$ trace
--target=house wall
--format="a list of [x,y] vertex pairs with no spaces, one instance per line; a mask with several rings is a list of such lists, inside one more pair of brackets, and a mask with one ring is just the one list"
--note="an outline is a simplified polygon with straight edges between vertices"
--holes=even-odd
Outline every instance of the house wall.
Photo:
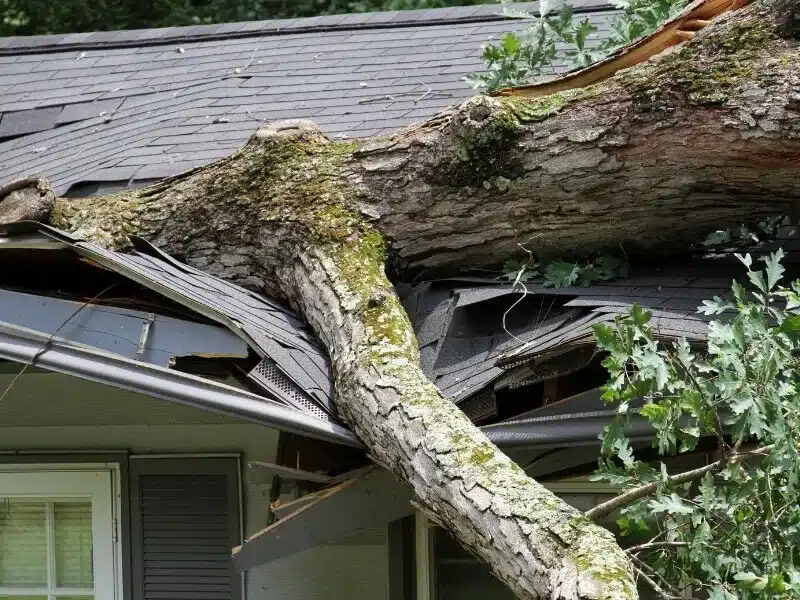
[[[134,456],[233,454],[242,455],[243,528],[245,538],[262,529],[267,521],[271,475],[246,463],[251,460],[270,462],[275,461],[278,434],[275,430],[132,393],[126,392],[65,376],[48,373],[31,373],[19,378],[0,404],[0,453],[46,451],[79,453],[95,451],[125,451]],[[387,597],[388,567],[385,530],[380,529],[334,545],[313,549],[248,572],[245,576],[245,597],[249,600],[383,600]],[[1,375],[0,394],[9,387],[12,375]]]

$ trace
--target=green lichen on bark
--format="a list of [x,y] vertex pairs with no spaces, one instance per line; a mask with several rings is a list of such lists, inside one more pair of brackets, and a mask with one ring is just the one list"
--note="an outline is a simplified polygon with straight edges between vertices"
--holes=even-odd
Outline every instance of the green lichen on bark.
[[618,80],[631,94],[634,108],[643,112],[656,112],[671,108],[676,97],[684,98],[689,105],[702,106],[717,106],[726,104],[745,84],[758,83],[760,76],[759,57],[769,56],[771,43],[777,39],[774,24],[767,20],[751,18],[744,21],[723,24],[690,42],[685,43],[650,62],[616,76]]
[[598,555],[595,549],[614,543],[614,537],[608,530],[598,527],[582,514],[577,514],[567,521],[572,533],[566,541],[570,546],[570,558],[580,570],[591,574],[593,579],[607,588],[606,593],[610,593],[615,597],[634,597],[635,591],[631,579],[630,567],[621,552],[610,555]]
[[598,96],[602,93],[602,86],[596,85],[583,88],[573,89],[554,93],[544,96],[531,98],[522,96],[502,96],[497,98],[504,108],[516,121],[519,125],[527,123],[539,122],[557,114],[573,103]]
[[435,159],[422,174],[423,178],[432,184],[450,188],[473,188],[482,187],[486,181],[496,181],[499,177],[510,181],[517,178],[522,172],[520,163],[509,150],[515,145],[521,134],[520,122],[510,111],[498,110],[492,105],[497,100],[485,97],[478,97],[469,101],[468,109],[459,114],[448,126],[449,131],[437,148]]
[[366,353],[368,360],[384,365],[392,363],[405,365],[418,361],[418,350],[412,326],[385,273],[387,246],[384,237],[373,227],[361,221],[348,233],[343,242],[329,241],[327,253],[335,263],[348,290],[353,297],[354,309],[360,314],[368,337],[365,343],[370,347]]
[[132,235],[146,236],[154,225],[161,221],[160,206],[142,202],[136,192],[122,192],[107,196],[76,199],[57,199],[50,217],[50,224],[83,239],[92,240],[108,248],[116,250],[124,250],[130,247],[130,239]]

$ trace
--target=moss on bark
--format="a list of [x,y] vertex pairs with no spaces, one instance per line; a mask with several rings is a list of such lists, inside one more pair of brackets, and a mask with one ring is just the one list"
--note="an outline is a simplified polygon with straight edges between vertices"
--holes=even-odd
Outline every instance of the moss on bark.
[[760,77],[759,58],[774,52],[774,44],[779,38],[775,23],[769,19],[761,19],[756,16],[743,21],[731,21],[704,33],[692,41],[685,43],[644,65],[619,75],[619,82],[632,95],[636,109],[646,112],[670,110],[675,104],[675,96],[685,98],[688,105],[705,106],[725,105],[746,84],[758,83]]

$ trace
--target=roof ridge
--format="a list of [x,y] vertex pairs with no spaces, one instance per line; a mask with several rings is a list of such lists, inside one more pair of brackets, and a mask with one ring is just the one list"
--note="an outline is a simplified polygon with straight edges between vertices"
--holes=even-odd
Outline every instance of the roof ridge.
[[[308,34],[325,32],[436,26],[456,24],[481,23],[516,19],[500,13],[500,5],[496,3],[447,8],[330,15],[311,17],[210,25],[99,32],[91,32],[56,35],[24,36],[0,38],[0,56],[27,55],[32,54],[137,47],[143,47],[285,35]],[[574,13],[591,12],[615,9],[609,0],[572,0]],[[534,8],[538,2],[514,3],[512,6]]]

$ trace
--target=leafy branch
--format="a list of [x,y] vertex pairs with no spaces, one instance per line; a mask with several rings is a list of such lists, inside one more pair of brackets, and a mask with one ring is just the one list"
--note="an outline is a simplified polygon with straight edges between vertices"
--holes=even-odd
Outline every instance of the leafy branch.
[[686,0],[613,0],[613,4],[623,13],[610,21],[611,34],[599,45],[593,37],[598,27],[588,18],[577,19],[570,5],[566,3],[558,9],[551,8],[550,0],[541,0],[537,14],[506,6],[503,11],[506,16],[530,23],[528,27],[519,32],[509,32],[496,44],[486,42],[481,52],[486,71],[468,74],[464,79],[475,88],[490,91],[532,83],[545,73],[556,61],[562,59],[573,68],[583,68],[642,37],[654,32],[667,20],[682,10]]
[[[648,542],[635,545],[628,550],[643,579],[663,598],[674,598],[676,589],[690,588],[711,600],[800,600],[800,579],[796,549],[800,543],[800,402],[800,280],[782,286],[784,254],[780,251],[762,259],[762,268],[756,268],[750,255],[737,256],[745,268],[747,286],[733,280],[730,294],[704,301],[698,311],[710,317],[706,349],[693,349],[684,339],[668,345],[658,342],[651,325],[652,314],[638,306],[611,325],[596,325],[595,335],[599,348],[607,354],[604,363],[610,377],[603,389],[603,400],[616,407],[616,419],[604,430],[598,472],[592,477],[623,486],[622,494],[590,510],[586,516],[596,520],[616,512],[622,535],[654,534]],[[708,465],[670,475],[665,460],[677,454],[694,451],[702,438],[717,439],[721,457]],[[638,414],[653,426],[653,444],[662,460],[654,463],[638,459],[625,432],[632,416]]]
[[525,283],[540,280],[544,286],[557,288],[568,287],[575,285],[586,286],[602,281],[612,280],[627,275],[627,263],[625,259],[615,255],[604,253],[582,261],[571,261],[563,259],[556,259],[540,263],[529,251],[525,256],[509,258],[503,265],[503,278],[518,283]]

